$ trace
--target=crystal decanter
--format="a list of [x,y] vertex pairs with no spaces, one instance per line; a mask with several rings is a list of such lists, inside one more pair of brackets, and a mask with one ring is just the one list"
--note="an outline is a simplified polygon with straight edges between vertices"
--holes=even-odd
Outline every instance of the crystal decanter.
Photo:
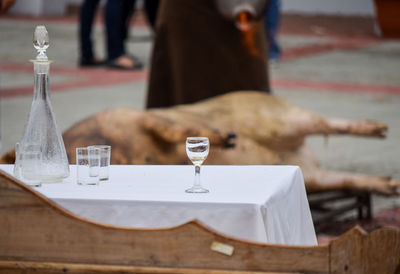
[[34,33],[33,40],[34,47],[38,52],[36,59],[32,60],[34,67],[34,92],[32,104],[27,123],[25,126],[23,137],[16,147],[16,159],[14,171],[15,175],[23,181],[38,181],[42,183],[60,182],[63,179],[69,176],[69,164],[63,140],[54,115],[50,101],[49,78],[49,68],[51,63],[46,54],[46,50],[49,46],[49,39],[47,29],[43,26],[37,26]]

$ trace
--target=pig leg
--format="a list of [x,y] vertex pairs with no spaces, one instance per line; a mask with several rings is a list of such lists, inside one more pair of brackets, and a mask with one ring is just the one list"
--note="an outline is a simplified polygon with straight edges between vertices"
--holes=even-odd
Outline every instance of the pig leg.
[[369,176],[355,173],[337,172],[317,169],[312,172],[308,172],[305,177],[306,187],[308,192],[312,192],[336,190],[347,190],[345,189],[373,192],[386,195],[396,195],[400,194],[400,182],[390,178]]
[[331,118],[323,120],[325,122],[319,121],[312,130],[312,134],[323,134],[327,135],[332,134],[346,134],[358,136],[367,136],[383,138],[387,136],[386,135],[388,128],[385,124],[373,121],[353,121],[342,119]]
[[161,113],[147,112],[142,121],[141,120],[141,125],[148,131],[169,143],[175,143],[184,142],[188,136],[201,136],[208,137],[212,145],[228,147],[234,147],[233,140],[236,136],[232,133],[227,133],[220,129],[213,128],[205,124],[196,123],[196,121],[182,121],[182,119],[174,119],[174,116],[165,112]]

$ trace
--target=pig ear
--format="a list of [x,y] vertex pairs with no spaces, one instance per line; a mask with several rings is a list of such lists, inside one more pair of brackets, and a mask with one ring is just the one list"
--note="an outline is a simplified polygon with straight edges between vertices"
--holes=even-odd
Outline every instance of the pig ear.
[[228,144],[232,145],[232,134],[213,128],[208,125],[183,120],[173,116],[166,113],[153,113],[147,112],[143,119],[141,121],[143,128],[152,134],[169,143],[184,143],[189,136],[197,136],[208,137],[212,145],[226,146]]

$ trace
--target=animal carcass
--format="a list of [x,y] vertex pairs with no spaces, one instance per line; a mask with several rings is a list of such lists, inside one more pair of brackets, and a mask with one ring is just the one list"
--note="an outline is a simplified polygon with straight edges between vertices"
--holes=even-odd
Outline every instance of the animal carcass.
[[121,108],[99,113],[80,122],[65,132],[63,136],[70,162],[74,162],[75,147],[96,144],[108,144],[112,146],[112,164],[189,164],[185,149],[185,140],[187,136],[206,136],[210,138],[211,150],[205,164],[238,165],[264,164],[273,165],[282,164],[299,165],[303,172],[308,192],[342,189],[358,189],[391,195],[397,193],[400,182],[389,178],[373,177],[361,174],[334,172],[320,169],[312,152],[305,142],[305,138],[309,135],[349,134],[358,136],[385,137],[387,126],[381,123],[369,121],[350,121],[338,119],[327,119],[300,108],[279,97],[260,92],[242,91],[218,96],[195,104],[143,111]]

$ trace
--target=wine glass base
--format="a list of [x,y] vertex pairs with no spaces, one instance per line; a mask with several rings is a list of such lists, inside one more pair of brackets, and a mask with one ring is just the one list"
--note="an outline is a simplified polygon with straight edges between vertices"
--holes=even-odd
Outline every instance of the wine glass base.
[[186,193],[209,193],[209,190],[201,187],[192,187],[190,188],[185,190]]

